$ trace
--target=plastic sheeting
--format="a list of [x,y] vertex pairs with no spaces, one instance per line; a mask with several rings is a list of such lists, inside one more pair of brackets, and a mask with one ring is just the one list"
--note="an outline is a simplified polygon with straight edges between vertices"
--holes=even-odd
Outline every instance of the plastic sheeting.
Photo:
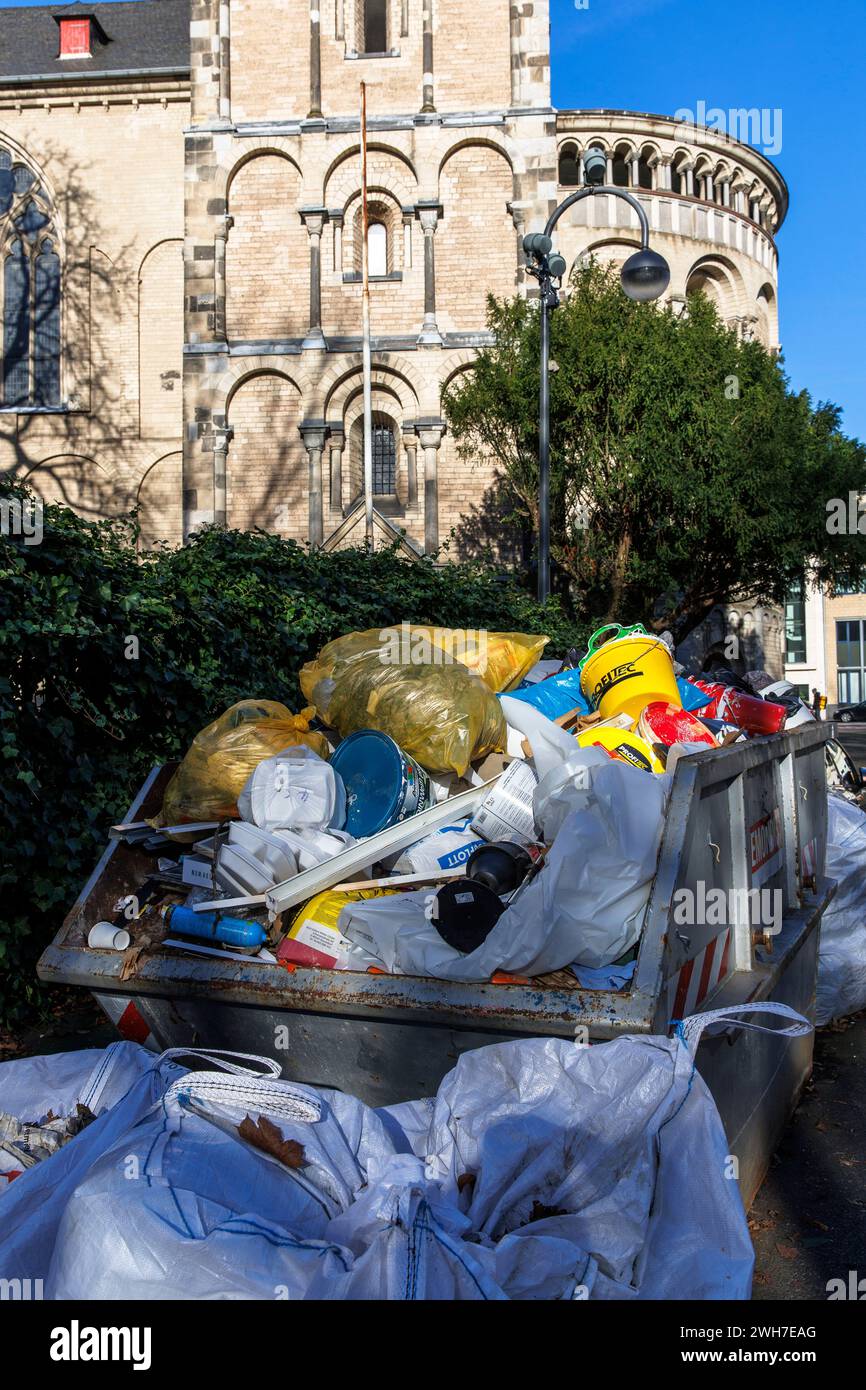
[[464,956],[444,942],[430,918],[430,891],[348,905],[340,916],[340,929],[389,971],[452,980],[487,981],[498,971],[534,976],[576,964],[598,969],[620,958],[639,938],[658,858],[669,779],[636,769],[595,750],[585,750],[554,766],[534,792],[535,819],[552,845],[542,871],[516,894],[481,946]]
[[[0,1108],[15,1104],[29,1113],[90,1096],[99,1118],[55,1155],[15,1180],[1,1197],[0,1277],[42,1279],[49,1299],[744,1299],[749,1297],[753,1255],[737,1184],[726,1177],[728,1146],[718,1113],[692,1058],[703,1026],[735,1020],[719,1011],[686,1021],[674,1039],[629,1036],[592,1048],[553,1038],[511,1042],[466,1053],[441,1084],[437,1097],[378,1112],[341,1093],[291,1084],[214,1056],[207,1071],[183,1071],[170,1053],[158,1059],[128,1043],[116,1046],[97,1059],[20,1061],[0,1067]],[[784,1006],[760,1005],[735,1011],[785,1014],[791,1035],[810,1027]],[[270,1140],[264,1150],[238,1133],[247,1117]],[[102,1075],[102,1102],[93,1098],[94,1078]]]
[[866,813],[842,797],[831,794],[828,798],[827,877],[837,881],[836,893],[823,914],[819,945],[816,1010],[816,1022],[818,1026],[866,1008]]

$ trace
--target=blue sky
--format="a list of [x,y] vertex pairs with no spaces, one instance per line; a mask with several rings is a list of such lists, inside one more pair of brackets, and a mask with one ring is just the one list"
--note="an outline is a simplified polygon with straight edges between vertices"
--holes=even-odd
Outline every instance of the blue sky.
[[[551,0],[554,105],[561,107],[613,107],[672,115],[680,108],[695,110],[702,99],[708,108],[768,108],[782,112],[782,146],[775,159],[789,185],[792,205],[779,237],[781,339],[793,387],[808,389],[815,400],[832,400],[843,408],[843,429],[866,440],[866,376],[863,326],[866,322],[866,124],[863,112],[863,55],[866,50],[866,5],[863,0],[701,0],[588,0],[587,8],[578,9],[574,0]],[[6,4],[25,4],[32,0],[1,0]]]
[[551,0],[553,101],[558,108],[611,107],[672,115],[681,107],[694,111],[701,100],[709,107],[781,109],[782,150],[773,157],[790,187],[790,212],[778,236],[781,334],[786,368],[796,389],[807,388],[815,400],[832,400],[843,408],[844,431],[866,440],[866,129],[863,66],[866,43],[866,5],[863,0],[728,0],[589,0],[588,9],[577,9],[573,0]]

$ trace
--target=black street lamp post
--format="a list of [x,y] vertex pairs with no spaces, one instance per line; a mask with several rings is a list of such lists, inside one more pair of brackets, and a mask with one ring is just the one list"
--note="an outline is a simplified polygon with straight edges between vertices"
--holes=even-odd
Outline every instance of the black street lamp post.
[[527,273],[539,281],[541,308],[541,362],[539,408],[539,522],[538,599],[543,603],[550,593],[550,564],[549,467],[550,463],[549,388],[550,311],[558,306],[561,283],[567,268],[565,258],[553,252],[551,234],[560,217],[567,209],[585,198],[600,195],[613,196],[624,200],[636,211],[641,229],[641,248],[624,263],[621,272],[621,284],[626,295],[637,302],[657,299],[669,285],[670,269],[664,258],[649,248],[649,224],[645,211],[637,199],[621,188],[604,186],[602,182],[606,171],[606,158],[602,151],[591,150],[584,158],[585,187],[565,199],[552,213],[543,233],[530,233],[523,240]]

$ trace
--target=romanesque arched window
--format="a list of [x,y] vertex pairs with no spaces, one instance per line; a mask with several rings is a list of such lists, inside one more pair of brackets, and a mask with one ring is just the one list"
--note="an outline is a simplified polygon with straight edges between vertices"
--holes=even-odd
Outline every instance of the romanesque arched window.
[[[398,427],[394,418],[387,412],[374,408],[372,412],[372,474],[373,492],[378,505],[388,500],[393,504],[397,495]],[[350,449],[350,493],[355,497],[363,495],[364,463],[364,428],[363,415],[359,415],[352,423],[349,435]]]
[[374,221],[369,224],[367,236],[368,244],[368,269],[370,277],[385,277],[388,273],[388,230],[384,222]]
[[[387,277],[398,268],[399,239],[398,234],[400,208],[379,191],[374,191],[368,202],[368,218],[367,239],[369,276],[374,279]],[[362,270],[363,246],[363,209],[358,198],[350,222],[350,231],[343,244],[344,258],[357,276]]]
[[61,271],[57,237],[49,198],[31,169],[14,161],[11,153],[0,145],[0,316],[2,320],[2,371],[0,375],[0,405],[7,408],[55,407],[61,404],[60,359]]
[[612,168],[612,180],[614,186],[627,188],[630,184],[630,153],[625,147],[620,147],[614,153]]
[[372,420],[372,444],[373,490],[374,495],[384,497],[396,494],[396,465],[397,459],[394,421],[388,416],[379,412],[374,412]]
[[561,147],[559,154],[558,171],[558,183],[564,187],[578,187],[581,182],[580,160],[577,145],[573,143],[567,143]]

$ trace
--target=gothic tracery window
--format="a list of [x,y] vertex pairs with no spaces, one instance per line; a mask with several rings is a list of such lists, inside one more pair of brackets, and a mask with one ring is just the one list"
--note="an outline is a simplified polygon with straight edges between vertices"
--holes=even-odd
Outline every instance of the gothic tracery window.
[[14,162],[11,153],[0,145],[0,314],[2,318],[2,340],[0,344],[0,406],[7,408],[57,407],[61,399],[60,364],[61,271],[56,231],[53,226],[51,202],[32,170],[23,164]]

